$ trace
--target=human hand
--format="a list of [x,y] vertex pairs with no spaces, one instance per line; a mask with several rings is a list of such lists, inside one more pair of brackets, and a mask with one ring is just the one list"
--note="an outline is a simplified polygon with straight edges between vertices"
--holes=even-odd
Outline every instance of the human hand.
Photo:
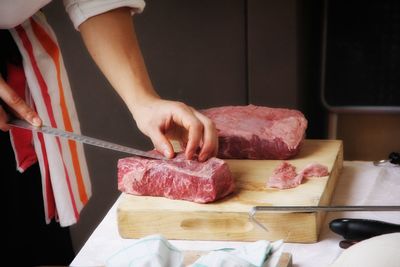
[[151,139],[156,149],[168,158],[172,158],[174,154],[172,145],[168,139],[177,139],[186,145],[185,154],[187,159],[192,159],[194,154],[198,154],[198,161],[204,161],[211,157],[216,155],[218,148],[217,132],[211,120],[185,104],[178,102],[162,100],[155,91],[150,80],[133,26],[131,14],[131,10],[127,8],[119,8],[90,18],[81,24],[79,29],[85,44],[92,57],[110,83],[123,100],[131,112],[140,130]]
[[[7,105],[9,111],[13,112],[16,116],[25,120],[35,126],[41,126],[42,122],[41,120],[35,111],[25,103],[25,102],[0,76],[0,99],[3,103]],[[9,119],[9,116],[5,110],[3,106],[0,105],[0,130],[5,131],[9,131],[10,127],[7,123]]]
[[153,99],[146,103],[142,103],[134,108],[132,114],[140,130],[149,137],[157,150],[162,153],[166,157],[171,159],[174,155],[172,145],[168,139],[176,139],[186,144],[185,155],[187,159],[192,159],[194,154],[198,151],[198,161],[204,161],[213,156],[216,156],[218,149],[218,138],[216,129],[214,123],[208,118],[193,108],[180,102],[157,99]]

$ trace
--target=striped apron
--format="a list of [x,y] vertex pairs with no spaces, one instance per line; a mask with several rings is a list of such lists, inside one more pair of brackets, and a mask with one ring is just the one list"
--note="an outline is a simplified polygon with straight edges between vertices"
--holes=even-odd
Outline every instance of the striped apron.
[[[14,70],[9,80],[11,87],[20,88],[18,93],[25,99],[28,104],[36,110],[45,125],[73,132],[80,133],[80,126],[67,75],[56,37],[42,13],[38,12],[25,22],[10,31],[18,47],[23,59],[23,71]],[[78,221],[80,212],[87,202],[91,195],[91,186],[83,146],[74,141],[19,129],[10,129],[10,135],[15,154],[18,169],[21,173],[38,160],[42,178],[42,185],[46,222],[48,223],[55,218],[62,226],[70,226]],[[27,82],[21,85],[21,78]]]

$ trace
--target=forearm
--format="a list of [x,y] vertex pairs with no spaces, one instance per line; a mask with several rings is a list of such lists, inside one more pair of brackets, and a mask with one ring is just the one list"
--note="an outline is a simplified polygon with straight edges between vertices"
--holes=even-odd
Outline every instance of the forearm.
[[133,108],[149,99],[159,98],[152,85],[143,59],[135,33],[129,8],[121,8],[92,17],[80,25],[79,29],[86,46],[89,52],[98,66],[111,84],[124,101],[132,113],[134,113]]
[[169,158],[173,157],[173,148],[168,138],[176,137],[174,133],[183,133],[178,138],[187,142],[185,153],[187,158],[191,159],[200,146],[199,160],[203,161],[216,154],[218,145],[217,133],[214,124],[205,116],[185,104],[173,101],[162,100],[154,90],[148,75],[135,33],[129,9],[122,8],[95,16],[87,20],[78,27],[89,51],[96,63],[126,104],[133,116],[139,129],[145,134],[150,137],[156,149]]

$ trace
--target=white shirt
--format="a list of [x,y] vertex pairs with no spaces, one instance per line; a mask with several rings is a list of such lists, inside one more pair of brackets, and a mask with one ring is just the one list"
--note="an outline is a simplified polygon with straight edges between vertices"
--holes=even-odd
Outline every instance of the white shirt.
[[[63,0],[65,8],[76,29],[82,23],[87,19],[91,17],[119,7],[130,7],[134,13],[138,13],[142,12],[145,6],[144,0]],[[9,29],[19,25],[47,4],[52,0],[0,0],[0,29]]]

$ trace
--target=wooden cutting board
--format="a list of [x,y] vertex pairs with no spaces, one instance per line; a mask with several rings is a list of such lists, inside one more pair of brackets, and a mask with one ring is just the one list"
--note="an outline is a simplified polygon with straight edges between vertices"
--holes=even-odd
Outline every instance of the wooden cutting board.
[[265,183],[275,167],[283,161],[279,160],[226,160],[236,180],[237,188],[233,194],[217,202],[206,204],[200,204],[187,201],[169,199],[162,197],[151,197],[123,194],[117,207],[118,229],[122,238],[140,238],[147,235],[159,233],[168,239],[203,240],[253,241],[264,239],[272,241],[282,239],[286,242],[293,242],[310,243],[318,241],[318,236],[325,213],[321,212],[296,213],[292,212],[263,212],[256,215],[257,220],[268,228],[268,232],[249,220],[249,211],[253,206],[306,205],[329,205],[343,162],[343,149],[341,140],[305,140],[300,152],[293,160],[287,160],[300,170],[306,165],[313,162],[321,163],[327,166],[330,172],[329,176],[325,177],[305,179],[302,184],[295,188],[283,190],[267,188]]

